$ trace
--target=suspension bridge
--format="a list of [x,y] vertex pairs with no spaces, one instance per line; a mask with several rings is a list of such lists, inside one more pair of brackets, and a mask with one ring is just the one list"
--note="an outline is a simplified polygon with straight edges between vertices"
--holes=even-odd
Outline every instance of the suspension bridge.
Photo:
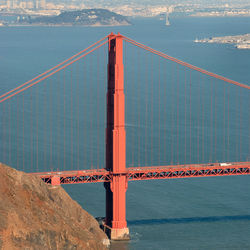
[[161,179],[241,175],[250,175],[250,101],[249,94],[250,86],[215,74],[167,55],[120,34],[112,33],[47,71],[7,92],[0,96],[1,110],[1,162],[40,177],[45,182],[53,185],[103,182],[106,190],[106,214],[104,227],[112,240],[129,239],[129,231],[126,220],[126,192],[129,181]]

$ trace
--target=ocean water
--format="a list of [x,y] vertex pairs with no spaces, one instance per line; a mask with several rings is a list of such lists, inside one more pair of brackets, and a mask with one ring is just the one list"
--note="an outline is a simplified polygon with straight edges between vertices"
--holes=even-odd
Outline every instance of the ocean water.
[[[134,25],[122,27],[0,27],[0,88],[2,93],[17,86],[91,44],[111,32],[120,32],[125,35],[174,57],[243,83],[249,84],[250,74],[250,50],[237,50],[231,45],[194,43],[193,40],[207,37],[243,34],[249,32],[250,18],[189,18],[173,18],[169,27],[164,26],[164,22],[156,19],[139,19],[133,21]],[[233,176],[229,177],[196,178],[192,179],[129,182],[127,193],[127,220],[131,235],[131,242],[112,243],[111,249],[250,249],[250,217],[249,176]],[[64,186],[67,191],[80,205],[94,216],[105,216],[105,194],[103,184],[80,184]],[[250,108],[246,106],[246,110]]]

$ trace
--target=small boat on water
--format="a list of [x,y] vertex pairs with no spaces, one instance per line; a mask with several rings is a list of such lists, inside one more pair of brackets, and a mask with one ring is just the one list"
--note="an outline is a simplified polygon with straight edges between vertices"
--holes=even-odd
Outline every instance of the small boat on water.
[[166,11],[166,21],[165,25],[168,26],[170,26],[169,15],[168,11],[167,13]]

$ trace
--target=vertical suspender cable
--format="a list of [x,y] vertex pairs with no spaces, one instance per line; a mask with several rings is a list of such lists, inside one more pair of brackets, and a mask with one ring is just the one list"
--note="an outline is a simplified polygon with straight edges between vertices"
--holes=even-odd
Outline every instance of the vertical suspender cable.
[[140,166],[140,144],[141,128],[141,122],[140,120],[141,116],[140,112],[141,112],[140,108],[141,102],[140,98],[141,94],[141,84],[140,73],[141,75],[140,68],[140,51],[138,48],[137,53],[137,110],[138,114],[137,115],[138,129],[137,133],[136,133],[138,137],[137,148],[137,158],[138,162],[137,165]]
[[99,103],[100,95],[100,67],[99,56],[100,58],[99,54],[99,50],[97,50],[97,127],[96,125],[97,129],[97,167],[99,170],[99,156],[100,158],[99,154],[100,150],[99,146],[100,140],[100,125],[99,127],[100,119],[100,106],[99,108],[100,102]]
[[212,155],[213,147],[213,82],[211,78],[210,91],[210,146],[209,161],[212,162],[213,160],[213,153]]
[[193,162],[192,161],[192,109],[191,94],[192,90],[191,87],[192,89],[191,75],[191,71],[190,69],[190,74],[189,89],[189,135],[190,139],[189,144],[190,150],[189,148],[190,156],[189,163]]
[[22,157],[23,161],[23,165],[22,169],[24,172],[25,160],[25,156],[24,151],[25,153],[24,148],[24,141],[25,135],[24,131],[25,133],[24,122],[24,93],[22,93],[22,155],[23,155]]
[[184,74],[185,78],[184,82],[185,86],[184,85],[185,91],[185,112],[184,123],[185,124],[184,127],[185,132],[184,130],[185,135],[184,140],[185,147],[184,152],[184,164],[187,164],[187,155],[186,157],[187,153],[187,133],[186,135],[187,129],[187,89],[186,74],[187,69],[188,68],[184,67]]
[[229,146],[230,144],[230,132],[229,128],[230,120],[229,111],[230,107],[229,109],[230,105],[230,91],[227,87],[228,92],[227,90],[227,159],[228,163],[230,159],[229,160],[230,152],[229,154],[230,150]]
[[[248,149],[249,147],[248,152],[248,157],[247,158],[249,162],[250,160],[250,132],[248,128],[248,139],[249,137],[248,144],[249,142],[248,147],[249,145]],[[250,124],[250,111],[248,108],[248,114],[249,118],[248,119],[249,123],[247,124]],[[248,107],[250,107],[250,93],[248,93],[249,98],[248,96],[249,103]]]
[[225,104],[226,100],[226,88],[225,83],[224,81],[223,92],[223,161],[226,162],[225,152],[226,150],[225,144],[227,143],[225,143],[226,137],[226,108]]
[[49,108],[48,106],[49,110],[49,125],[50,137],[49,141],[50,153],[49,165],[52,172],[54,170],[53,161],[52,163],[53,157],[53,148],[52,131],[52,116],[53,118],[52,107],[52,79],[50,79],[49,86]]
[[[239,129],[240,123],[240,103],[239,88],[237,88],[236,93],[237,97],[236,98],[236,102],[237,102],[235,106],[237,108],[235,109],[236,115],[236,122],[235,126],[237,129],[238,132],[240,128]],[[236,141],[235,146],[236,144],[236,151],[235,149],[236,154],[235,157],[236,159],[234,161],[237,159],[239,159],[239,135],[235,133]]]
[[37,173],[39,171],[38,167],[39,161],[39,139],[38,134],[39,136],[38,123],[38,88],[36,85],[36,91],[35,96],[36,94],[35,102],[35,106],[36,112],[35,110],[36,116],[35,114],[36,124],[36,169]]
[[80,92],[79,83],[79,62],[77,62],[77,68],[76,72],[77,76],[76,91],[77,107],[77,170],[79,170],[80,164],[80,144],[79,146],[80,140],[80,123],[79,121],[80,117],[79,119],[80,114],[79,109],[79,96]]
[[[89,161],[87,160],[88,154],[89,156],[88,152],[89,144],[87,140],[87,133],[88,135],[87,126],[87,119],[84,120],[82,131],[83,129],[83,138],[84,146],[83,144],[84,151],[84,155],[83,164],[85,167],[88,166]],[[86,96],[88,84],[87,83],[87,76],[86,63],[84,59],[83,60],[83,67],[82,65],[83,71],[83,91],[82,95]],[[87,106],[86,102],[84,102],[83,107],[83,112],[82,112],[84,117],[86,117],[88,113],[87,112]]]
[[8,129],[9,145],[8,149],[9,153],[8,151],[9,157],[9,164],[11,167],[12,163],[12,152],[11,154],[12,147],[11,138],[12,140],[11,135],[11,130],[12,126],[11,125],[11,104],[13,103],[9,102],[8,103]]
[[[106,59],[107,53],[107,49],[104,45],[103,47],[103,57],[104,61],[103,59],[104,70],[103,68],[104,72],[104,77],[105,75],[104,79],[107,79],[107,57]],[[103,156],[103,162],[105,168],[106,153],[105,148],[105,139],[106,141],[105,137],[106,138],[104,135],[104,142],[103,147],[104,145]],[[107,111],[105,109],[104,115],[105,113],[105,117],[104,124],[108,123],[106,121],[106,118],[107,120],[106,115]],[[103,98],[104,101],[103,106],[104,107],[106,107],[106,98]],[[105,130],[105,127],[104,128]]]
[[71,171],[74,167],[73,160],[73,66],[71,66],[70,69],[70,139],[71,137],[70,141],[71,147],[70,145],[71,150],[70,148],[71,154],[70,154],[71,156],[71,161],[70,159],[71,165],[70,163],[71,167]]
[[[250,161],[250,132],[248,129],[248,136],[249,140],[248,141],[249,145],[247,146],[249,146],[248,155],[248,161]],[[250,111],[248,108],[248,112],[249,120],[248,118],[249,123],[247,124],[250,124]],[[250,107],[250,93],[248,93],[249,98],[248,96],[249,103],[248,107]]]
[[237,161],[240,161],[241,163],[242,159],[242,128],[243,130],[242,121],[242,97],[241,93],[242,91],[239,87],[239,158],[238,156]]
[[147,122],[148,116],[148,96],[150,92],[149,91],[149,63],[148,54],[146,54],[145,67],[145,78],[146,76],[145,83],[145,106],[146,104],[145,111],[145,131],[144,138],[145,136],[144,145],[144,151],[145,160],[144,165],[147,166],[148,164],[147,159],[147,155],[148,147],[147,149],[148,135],[148,120]]
[[62,83],[61,82],[61,77],[63,72],[59,72],[58,75],[58,89],[59,87],[60,91],[58,91],[58,94],[56,100],[57,108],[58,120],[57,118],[58,123],[57,127],[58,127],[56,135],[57,135],[57,158],[58,160],[57,165],[59,170],[61,170],[62,166],[61,158],[62,160],[61,153],[61,136],[60,136],[62,128],[61,125],[61,107],[63,104],[61,102],[61,98],[63,90],[61,87]]
[[173,136],[174,130],[174,74],[173,65],[172,63],[171,70],[171,98],[172,96],[171,101],[171,165],[173,165],[174,161],[174,134]]
[[204,163],[205,159],[205,137],[204,139],[205,133],[205,111],[204,113],[205,105],[205,93],[206,95],[205,86],[205,81],[203,76],[203,82],[202,87],[203,85],[202,96],[202,163]]
[[65,101],[66,95],[66,88],[65,84],[66,86],[65,73],[65,69],[63,72],[63,170],[67,169],[66,168],[66,141],[65,143],[66,139],[65,140],[66,132],[66,116],[65,118],[66,114],[66,99]]
[[19,117],[20,111],[19,113],[20,104],[21,103],[19,103],[21,99],[19,97],[17,100],[17,104],[16,108],[17,106],[16,119],[16,167],[19,171],[19,140],[20,142],[19,137],[20,137],[19,132],[19,126],[20,128],[19,121]]
[[198,101],[197,110],[198,108],[197,115],[197,163],[200,163],[200,148],[199,150],[200,144],[200,115],[201,99],[201,95],[200,97],[201,93],[200,94],[201,90],[201,76],[199,73],[198,78],[199,78],[198,83]]
[[33,145],[33,98],[34,100],[33,95],[33,91],[31,87],[30,92],[30,160],[31,164],[30,165],[32,173],[34,171],[33,168],[33,152],[34,154]]
[[2,120],[3,118],[2,123],[2,129],[3,137],[2,150],[3,162],[6,163],[6,137],[5,139],[6,132],[6,128],[5,130],[6,124],[5,125],[6,121],[5,116],[6,116],[5,111],[5,103],[3,103]]
[[131,108],[132,112],[131,113],[132,117],[132,121],[131,138],[131,150],[132,156],[131,154],[132,162],[132,166],[134,166],[135,162],[135,152],[134,152],[136,149],[135,145],[136,141],[135,142],[136,133],[135,131],[136,127],[136,117],[135,119],[136,113],[136,106],[135,89],[136,91],[135,82],[136,82],[135,77],[135,59],[136,61],[135,55],[135,51],[136,53],[134,46],[133,48],[132,57],[131,59],[134,64],[132,68],[132,80],[131,97],[131,104],[133,105]]
[[158,165],[160,165],[161,148],[161,125],[160,127],[161,121],[161,112],[160,108],[161,100],[160,94],[161,88],[161,79],[160,75],[161,71],[160,65],[161,67],[160,61],[160,57],[158,58],[159,60],[159,65],[158,69],[159,67],[158,78],[159,78],[158,81]]
[[[90,103],[90,113],[91,111],[90,118],[90,150],[90,155],[91,161],[90,159],[91,165],[91,170],[93,167],[93,146],[94,134],[93,127],[94,111],[93,105],[94,104]],[[94,90],[93,83],[93,60],[92,56],[90,56],[90,60],[89,79],[89,85],[91,88],[91,93],[93,97],[93,88]]]
[[150,68],[151,76],[151,94],[150,92],[151,98],[151,118],[150,116],[151,122],[150,121],[151,126],[151,131],[150,135],[151,141],[151,165],[153,165],[153,57],[151,53],[151,64]]
[[176,67],[177,67],[176,69],[177,73],[176,71],[177,75],[177,95],[176,99],[177,103],[177,120],[176,124],[177,128],[177,140],[176,144],[177,143],[176,147],[177,159],[177,164],[179,164],[179,97],[180,93],[179,92],[180,87],[179,84],[179,66],[177,63]]
[[162,95],[166,98],[162,98],[165,100],[164,107],[164,164],[166,164],[167,160],[167,156],[166,151],[167,153],[167,130],[168,132],[167,127],[167,105],[169,98],[167,98],[168,95],[167,90],[167,86],[168,82],[167,77],[167,61],[165,61],[164,80],[163,82],[164,86],[164,95]]
[[[59,91],[56,91],[52,93],[54,93],[53,100],[53,121],[54,119],[53,126],[53,132],[52,132],[54,139],[53,145],[54,147],[54,161],[56,171],[59,171],[59,159],[57,155],[58,151],[57,146],[58,148],[59,144],[57,138],[57,134],[60,127],[58,123],[59,117],[59,110],[57,106],[57,100],[59,96]],[[53,86],[57,86],[55,85],[60,81],[59,79],[59,75],[60,73],[56,74],[55,73],[55,77],[54,81]],[[52,108],[51,106],[50,108]],[[58,129],[55,129],[56,128]]]
[[48,84],[44,84],[45,92],[44,90],[43,105],[43,129],[42,134],[43,132],[44,148],[43,165],[43,171],[46,171],[47,169],[48,164],[47,161],[47,147],[46,143],[47,143],[46,131],[48,131],[47,124],[48,117],[47,106],[48,102],[47,97],[48,90],[47,92],[48,86]]
[[214,99],[213,104],[214,110],[213,114],[214,112],[214,125],[213,123],[214,131],[214,143],[213,150],[214,148],[213,157],[214,161],[215,161],[219,160],[217,158],[217,126],[216,128],[217,124],[217,114],[216,109],[217,111],[217,93],[216,80],[215,78],[214,87]]

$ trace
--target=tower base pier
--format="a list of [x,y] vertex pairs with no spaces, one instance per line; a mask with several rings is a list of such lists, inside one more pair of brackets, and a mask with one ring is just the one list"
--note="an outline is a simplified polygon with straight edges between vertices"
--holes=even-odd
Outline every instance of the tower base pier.
[[125,227],[127,228],[112,228],[104,224],[102,227],[104,231],[110,239],[110,240],[119,241],[126,241],[130,240],[129,229],[129,228]]

